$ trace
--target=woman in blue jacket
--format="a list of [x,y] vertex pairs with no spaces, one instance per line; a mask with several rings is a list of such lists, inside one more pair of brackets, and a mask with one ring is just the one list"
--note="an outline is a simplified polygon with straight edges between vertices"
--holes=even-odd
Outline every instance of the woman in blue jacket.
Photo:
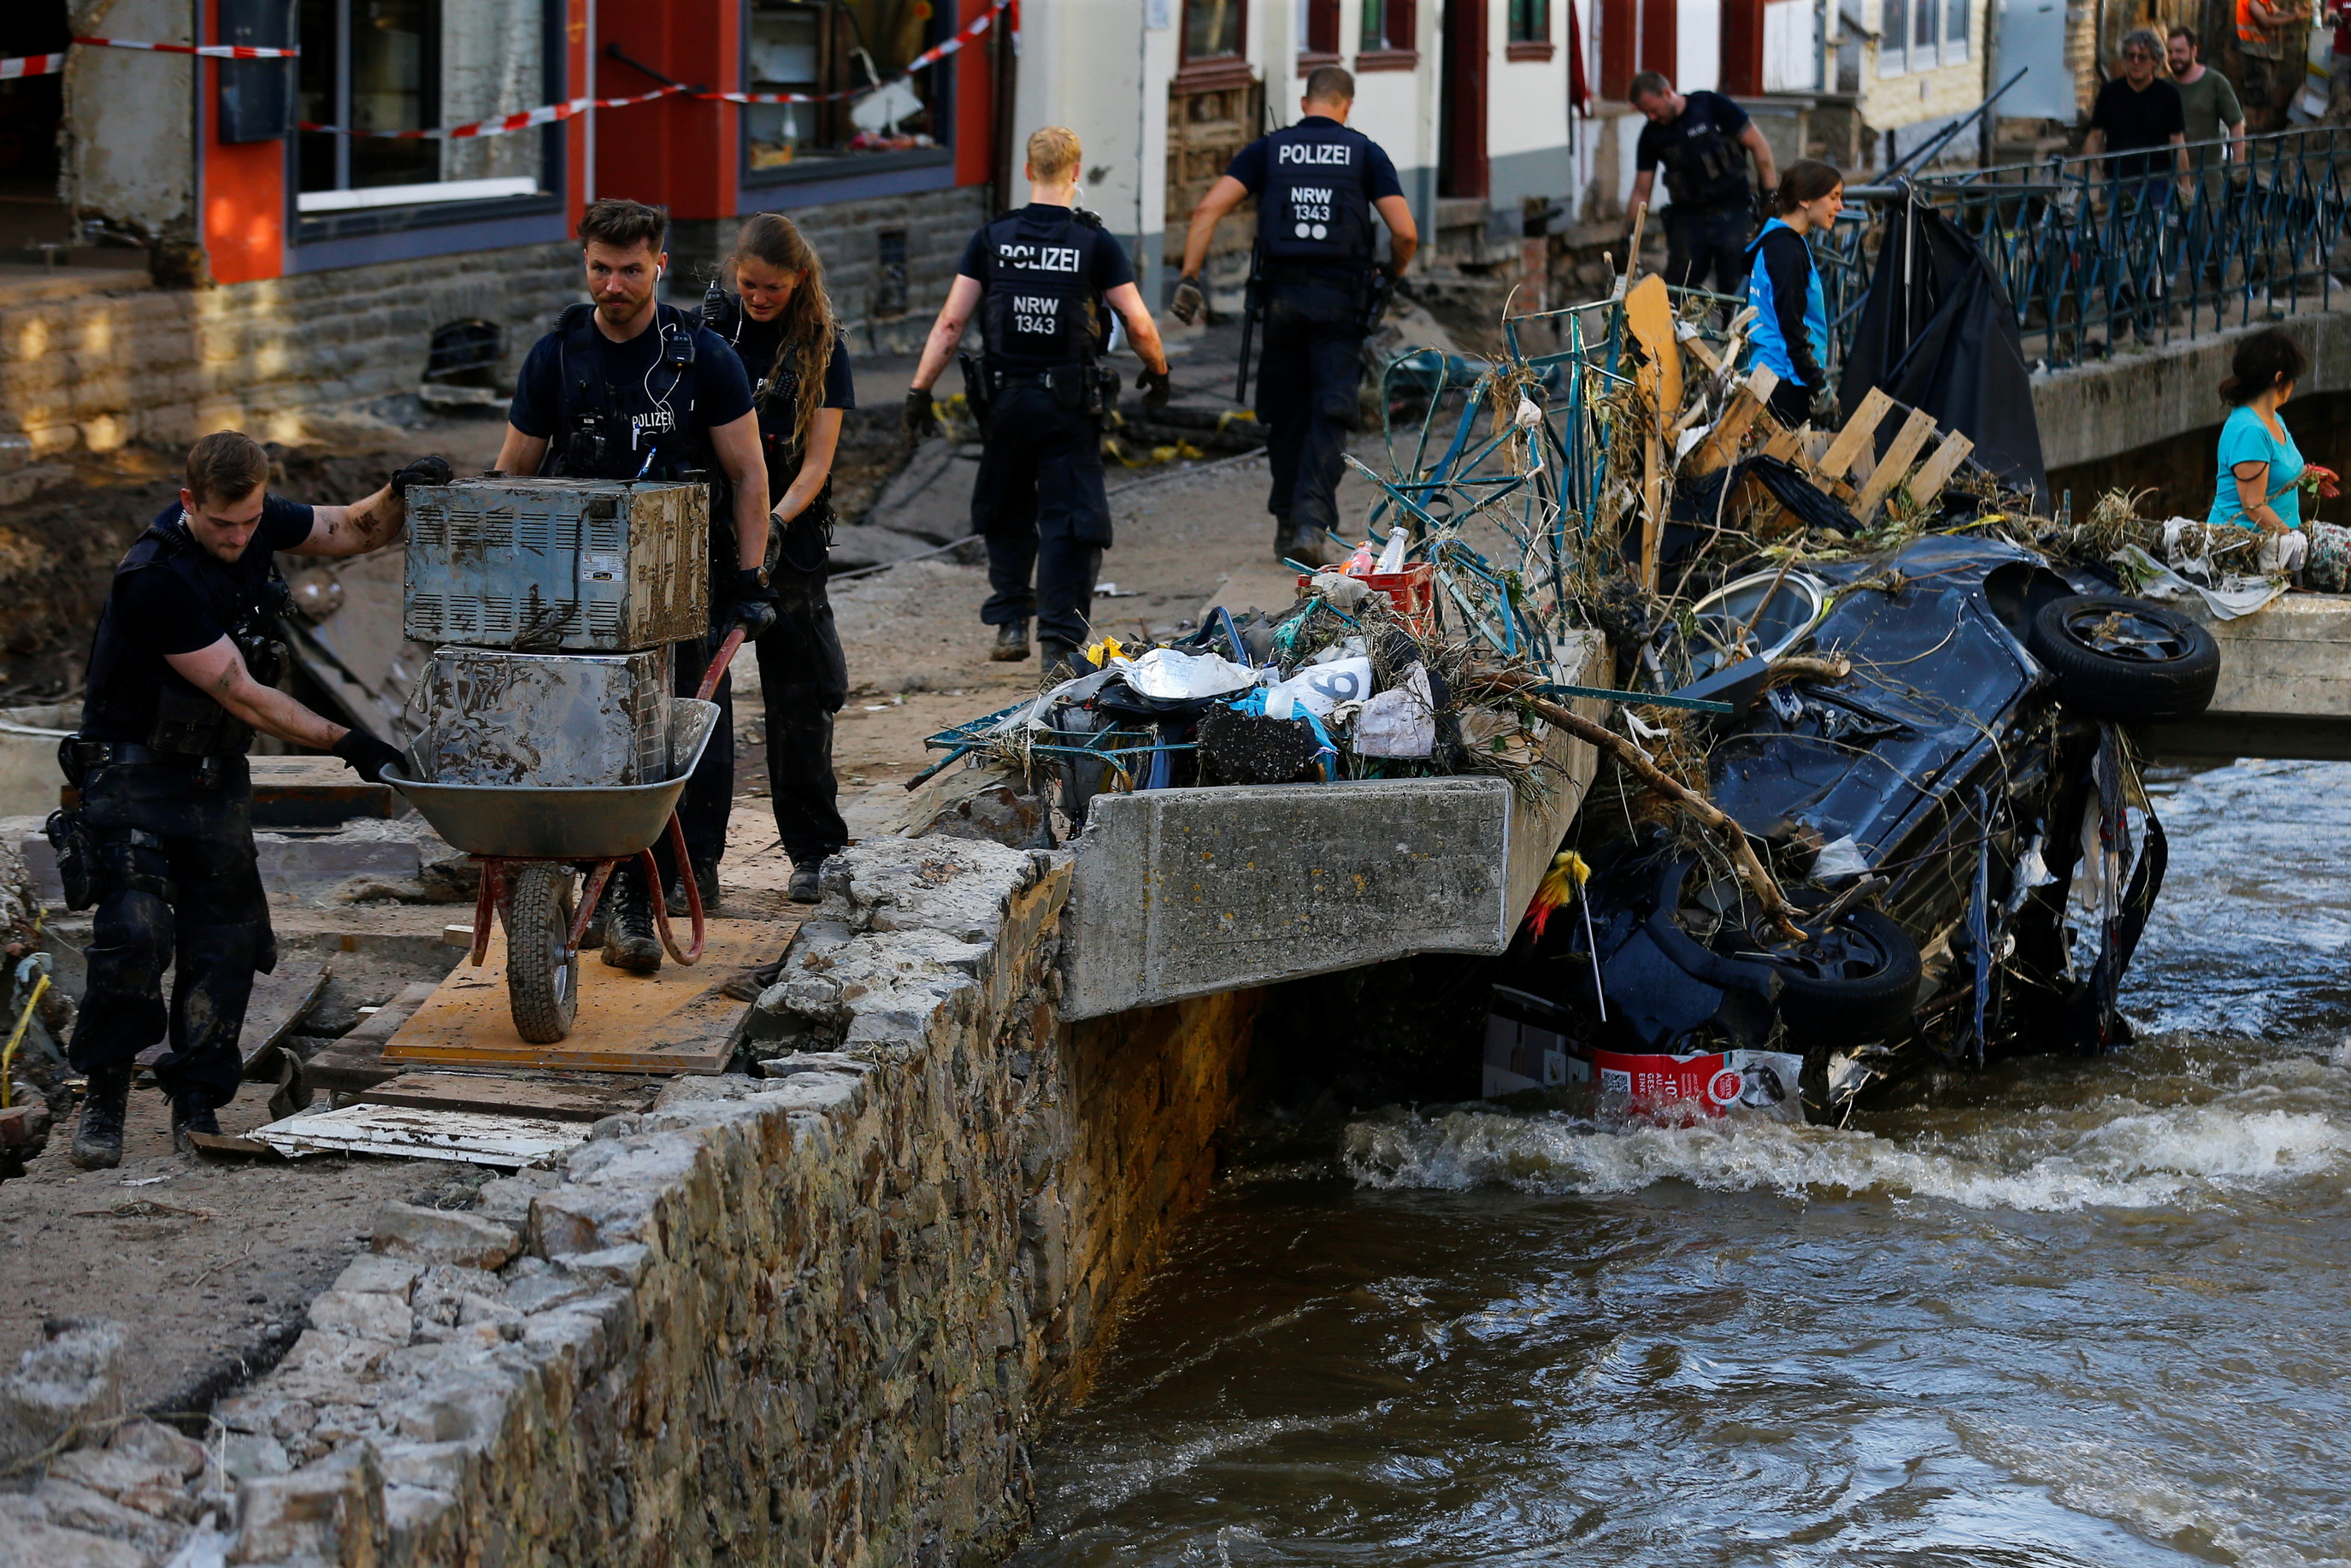
[[1781,380],[1768,405],[1774,417],[1790,429],[1802,423],[1830,391],[1824,365],[1828,351],[1828,327],[1822,280],[1806,236],[1828,230],[1843,208],[1844,180],[1839,171],[1826,162],[1810,159],[1794,162],[1784,172],[1771,201],[1772,214],[1747,252],[1749,302],[1759,313],[1750,329],[1749,364],[1768,366]]

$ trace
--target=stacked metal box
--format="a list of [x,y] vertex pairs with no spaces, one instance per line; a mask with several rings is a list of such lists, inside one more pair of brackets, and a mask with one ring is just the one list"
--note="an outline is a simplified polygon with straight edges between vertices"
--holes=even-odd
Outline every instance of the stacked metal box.
[[705,634],[708,616],[707,493],[701,484],[487,477],[411,491],[404,608],[406,635],[438,646],[419,685],[418,766],[435,783],[592,787],[651,783],[669,777],[670,645]]

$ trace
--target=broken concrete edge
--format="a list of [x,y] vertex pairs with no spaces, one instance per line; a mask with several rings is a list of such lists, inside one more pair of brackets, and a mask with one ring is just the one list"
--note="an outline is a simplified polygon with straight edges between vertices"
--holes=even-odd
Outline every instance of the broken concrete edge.
[[[0,1500],[11,1527],[81,1536],[90,1562],[154,1563],[183,1545],[208,1511],[226,1529],[225,1561],[243,1563],[528,1562],[563,1558],[593,1538],[605,1563],[671,1561],[683,1531],[723,1531],[754,1557],[852,1534],[877,1562],[1000,1545],[1027,1515],[1027,1436],[1087,1348],[1071,1324],[1061,1239],[1034,1234],[1062,1205],[1052,1183],[1071,1143],[1052,1066],[1053,946],[1070,876],[1068,857],[974,841],[887,840],[855,847],[828,865],[820,942],[794,947],[794,965],[757,1007],[761,1076],[680,1079],[646,1113],[605,1118],[562,1166],[489,1181],[467,1212],[387,1206],[363,1253],[309,1307],[308,1326],[278,1368],[214,1407],[211,1469],[174,1489],[66,1453],[30,1493]],[[106,1399],[102,1365],[50,1404],[86,1422]]]

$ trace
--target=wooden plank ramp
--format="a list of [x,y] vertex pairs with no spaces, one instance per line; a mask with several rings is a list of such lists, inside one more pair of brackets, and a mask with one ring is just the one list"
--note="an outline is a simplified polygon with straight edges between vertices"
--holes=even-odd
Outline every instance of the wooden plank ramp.
[[638,976],[605,966],[593,951],[582,956],[576,1022],[567,1040],[545,1046],[524,1041],[512,1026],[505,981],[504,930],[493,934],[485,963],[478,970],[462,962],[390,1037],[382,1059],[389,1067],[430,1065],[670,1074],[722,1072],[747,1019],[748,1005],[724,996],[721,988],[745,968],[771,962],[788,946],[804,914],[765,919],[714,919],[707,923],[706,948],[699,962],[689,968],[667,960],[654,975]]

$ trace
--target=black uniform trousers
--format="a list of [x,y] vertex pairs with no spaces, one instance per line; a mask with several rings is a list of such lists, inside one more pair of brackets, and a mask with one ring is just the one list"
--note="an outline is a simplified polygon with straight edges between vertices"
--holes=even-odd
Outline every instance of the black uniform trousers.
[[846,665],[828,594],[825,570],[796,570],[789,562],[789,558],[771,569],[770,584],[777,596],[777,621],[755,645],[764,703],[770,800],[781,844],[795,866],[817,863],[845,848],[849,833],[837,808],[837,787],[832,764],[833,716],[844,703],[848,687]]
[[1668,258],[1664,276],[1670,286],[1706,288],[1711,274],[1714,292],[1733,297],[1744,297],[1747,268],[1745,252],[1755,225],[1745,207],[1683,209],[1677,205],[1667,208],[1665,216],[1668,244]]
[[1278,517],[1288,517],[1301,535],[1318,540],[1339,522],[1334,494],[1343,470],[1345,438],[1358,425],[1362,360],[1362,297],[1359,288],[1342,282],[1277,281],[1267,284],[1262,356],[1259,369],[1256,416],[1266,425],[1271,484],[1268,507]]
[[[93,841],[98,893],[91,941],[85,948],[87,985],[68,1055],[80,1072],[129,1068],[139,1052],[167,1038],[170,1048],[154,1068],[165,1094],[214,1108],[234,1098],[243,1073],[239,1040],[255,974],[274,968],[277,951],[250,824],[248,769],[244,756],[221,758],[216,780],[206,784],[194,765],[127,764],[92,768],[83,779],[79,817]],[[174,973],[168,1009],[161,987],[167,967]]]
[[[734,718],[730,679],[722,678],[711,698],[719,708],[715,728],[678,801],[676,812],[691,861],[716,864],[726,847],[735,782]],[[726,629],[715,636],[673,645],[673,691],[677,696],[694,697]],[[656,861],[665,882],[679,875],[666,827],[656,847]]]
[[1035,618],[1038,638],[1081,647],[1091,637],[1091,606],[1102,549],[1111,543],[1112,530],[1102,457],[1100,416],[1061,406],[1053,392],[1032,381],[1011,381],[994,391],[984,430],[985,444],[972,498],[973,529],[986,538],[992,592],[982,610],[983,623],[998,626]]

